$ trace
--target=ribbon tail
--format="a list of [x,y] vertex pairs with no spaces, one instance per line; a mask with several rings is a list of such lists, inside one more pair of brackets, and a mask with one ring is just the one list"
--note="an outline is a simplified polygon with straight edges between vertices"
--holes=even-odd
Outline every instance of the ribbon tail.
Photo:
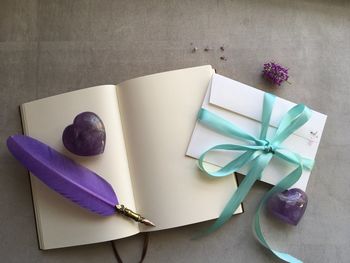
[[263,154],[254,159],[252,163],[252,167],[239,186],[230,199],[221,213],[218,219],[205,231],[200,233],[193,238],[196,239],[207,235],[215,231],[221,227],[225,223],[229,220],[247,195],[254,183],[261,177],[261,173],[268,164],[272,157],[272,154]]
[[286,253],[280,252],[273,249],[269,246],[264,236],[261,228],[260,219],[260,215],[263,208],[266,204],[267,200],[274,194],[285,190],[289,188],[293,185],[298,181],[302,174],[302,165],[300,165],[289,174],[268,192],[264,196],[260,202],[253,221],[253,227],[254,233],[259,242],[268,249],[280,259],[290,263],[303,263],[300,260]]

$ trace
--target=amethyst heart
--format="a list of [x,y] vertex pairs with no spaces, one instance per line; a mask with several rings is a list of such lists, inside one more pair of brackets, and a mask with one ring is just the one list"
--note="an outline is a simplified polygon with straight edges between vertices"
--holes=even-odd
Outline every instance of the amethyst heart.
[[73,123],[65,128],[63,132],[62,139],[64,145],[68,150],[77,155],[84,156],[88,156],[97,155],[103,153],[105,147],[106,135],[104,125],[102,121],[95,113],[91,112],[82,112],[75,117]]
[[271,196],[267,203],[267,207],[270,213],[276,217],[280,219],[286,223],[294,225],[297,225],[304,213],[306,209],[308,201],[308,198],[305,192],[298,188],[294,188],[278,193]]

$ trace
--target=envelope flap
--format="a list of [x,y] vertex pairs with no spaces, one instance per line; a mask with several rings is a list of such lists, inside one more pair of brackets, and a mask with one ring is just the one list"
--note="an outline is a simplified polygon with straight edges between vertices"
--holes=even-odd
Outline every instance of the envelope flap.
[[[263,100],[265,92],[236,81],[217,74],[213,74],[209,103],[244,116],[255,120],[261,122],[261,118],[263,106]],[[295,130],[294,134],[315,142],[319,142],[327,116],[316,111],[312,111],[312,115],[309,121],[296,131]],[[270,122],[270,126],[277,127],[282,117],[296,104],[276,96],[276,99]]]

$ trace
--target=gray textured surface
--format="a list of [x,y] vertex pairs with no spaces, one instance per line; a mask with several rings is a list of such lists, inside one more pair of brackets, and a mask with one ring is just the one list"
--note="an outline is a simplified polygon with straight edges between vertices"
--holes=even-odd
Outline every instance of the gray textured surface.
[[[303,102],[317,110],[328,114],[329,118],[308,189],[310,201],[305,216],[297,228],[283,226],[275,222],[265,226],[269,240],[278,247],[287,250],[308,262],[349,262],[350,252],[350,197],[348,128],[350,124],[350,1],[281,1],[207,1],[201,0],[179,1],[138,1],[26,0],[0,0],[0,224],[0,262],[115,262],[109,243],[42,252],[38,250],[29,184],[26,172],[8,153],[4,144],[6,136],[21,131],[17,105],[30,100],[99,84],[116,83],[141,75],[162,71],[211,63],[221,74],[269,91],[268,86],[260,77],[261,64],[267,60],[273,59],[290,67],[292,85],[275,91],[280,96],[298,102]],[[152,234],[147,262],[278,262],[255,241],[251,232],[251,221],[257,201],[269,187],[259,182],[252,190],[245,202],[245,213],[232,219],[226,226],[213,235],[198,241],[191,241],[190,237],[198,230],[204,228],[208,223],[201,224]],[[141,245],[140,236],[116,242],[126,262],[136,262]],[[194,54],[190,52],[192,42],[201,50]],[[209,52],[201,51],[208,45],[215,49]],[[222,53],[218,49],[223,43],[226,50]],[[223,54],[228,58],[226,62],[218,58]]]

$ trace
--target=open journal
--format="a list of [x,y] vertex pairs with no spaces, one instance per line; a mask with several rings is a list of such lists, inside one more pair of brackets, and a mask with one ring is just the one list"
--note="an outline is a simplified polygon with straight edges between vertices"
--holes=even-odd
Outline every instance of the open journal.
[[[38,100],[21,105],[21,114],[25,134],[43,142],[92,170],[104,178],[112,185],[121,203],[143,215],[155,223],[156,227],[146,227],[120,216],[101,217],[83,209],[51,190],[35,177],[31,175],[31,182],[40,249],[48,249],[108,241],[134,235],[140,232],[160,230],[177,227],[217,218],[237,186],[235,175],[217,180],[213,180],[201,174],[194,159],[185,156],[186,151],[196,119],[197,115],[214,71],[211,66],[202,66],[151,75],[130,80],[117,85],[103,85],[75,91]],[[79,157],[69,152],[64,148],[61,137],[65,127],[71,123],[76,115],[85,111],[95,112],[104,122],[106,133],[106,146],[103,154],[93,157]],[[241,206],[235,213],[242,213]]]

